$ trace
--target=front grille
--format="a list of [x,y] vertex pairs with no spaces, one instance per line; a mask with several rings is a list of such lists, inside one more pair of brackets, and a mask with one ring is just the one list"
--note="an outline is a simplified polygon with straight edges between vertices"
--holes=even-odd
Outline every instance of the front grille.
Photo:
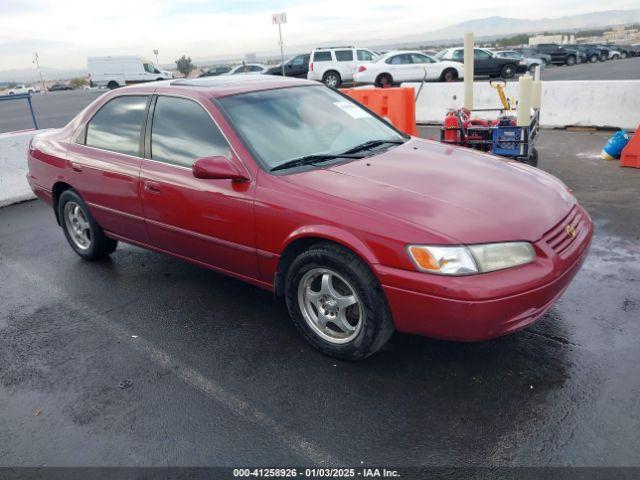
[[[568,215],[554,227],[545,234],[543,238],[556,254],[560,255],[568,249],[580,235],[584,227],[584,216],[576,205],[575,205]],[[576,235],[570,236],[567,232],[567,226],[570,226],[574,229]]]

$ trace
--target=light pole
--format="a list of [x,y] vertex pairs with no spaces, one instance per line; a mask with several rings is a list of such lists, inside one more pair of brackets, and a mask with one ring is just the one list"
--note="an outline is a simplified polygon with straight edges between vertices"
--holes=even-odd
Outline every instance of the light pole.
[[33,63],[35,64],[38,71],[42,87],[43,93],[47,92],[45,87],[43,78],[42,73],[40,69],[39,62],[39,56],[37,52],[34,53],[34,58]]
[[158,49],[154,49],[153,52],[155,56],[156,60],[156,66],[158,66],[159,68],[158,53],[159,53]]
[[272,24],[278,25],[279,35],[279,42],[281,53],[281,60],[282,76],[285,77],[284,54],[284,50],[282,36],[281,25],[287,22],[286,13],[282,12],[284,13],[272,14]]

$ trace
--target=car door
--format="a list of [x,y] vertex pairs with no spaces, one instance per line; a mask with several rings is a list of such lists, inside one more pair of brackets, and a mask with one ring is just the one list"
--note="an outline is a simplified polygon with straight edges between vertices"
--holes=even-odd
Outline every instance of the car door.
[[440,76],[440,70],[432,59],[425,55],[417,53],[412,53],[411,56],[413,68],[411,73],[411,77],[406,81],[422,81],[425,77],[425,73],[427,79],[434,79]]
[[390,73],[394,82],[399,82],[408,81],[411,77],[412,71],[414,68],[410,54],[398,54],[390,57],[386,61]]
[[481,75],[485,75],[494,74],[497,68],[498,73],[500,69],[496,67],[498,62],[495,62],[492,55],[488,52],[484,50],[478,49],[474,49],[474,70],[476,74]]
[[145,153],[141,171],[143,210],[151,244],[164,251],[242,276],[255,277],[257,272],[254,232],[253,199],[254,184],[250,182],[239,182],[227,179],[198,179],[193,176],[192,165],[197,158],[212,156],[226,156],[244,171],[244,166],[207,110],[197,101],[183,97],[158,95],[152,103],[146,128]]
[[78,190],[90,209],[92,214],[104,230],[131,240],[146,243],[148,238],[144,223],[140,193],[140,169],[142,161],[142,128],[151,95],[119,95],[105,103],[92,117],[77,137],[76,142],[69,145],[67,152],[67,159],[70,165],[71,184]]
[[285,72],[286,76],[297,77],[306,77],[308,69],[309,55],[298,55],[292,59],[286,64],[285,68]]

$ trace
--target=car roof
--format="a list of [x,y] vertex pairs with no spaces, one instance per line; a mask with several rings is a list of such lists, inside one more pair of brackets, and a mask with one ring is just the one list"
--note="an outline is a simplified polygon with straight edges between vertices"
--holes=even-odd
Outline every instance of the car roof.
[[133,89],[139,92],[147,92],[152,93],[157,88],[161,88],[165,91],[170,90],[183,93],[191,92],[217,98],[241,93],[300,86],[314,86],[321,85],[317,82],[299,78],[268,75],[246,75],[236,76],[231,75],[227,76],[201,77],[196,78],[167,80],[134,85],[118,90]]

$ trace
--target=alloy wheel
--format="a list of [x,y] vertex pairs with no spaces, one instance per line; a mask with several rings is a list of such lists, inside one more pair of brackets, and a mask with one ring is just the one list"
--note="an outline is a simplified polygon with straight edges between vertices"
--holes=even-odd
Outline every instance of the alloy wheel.
[[91,228],[83,210],[76,202],[68,201],[64,207],[64,217],[65,225],[71,239],[75,246],[81,250],[88,250],[91,246]]
[[305,273],[298,284],[298,304],[305,321],[314,332],[325,341],[336,344],[342,344],[350,342],[360,333],[364,320],[364,309],[354,287],[343,277],[334,271],[327,268],[314,268]]

